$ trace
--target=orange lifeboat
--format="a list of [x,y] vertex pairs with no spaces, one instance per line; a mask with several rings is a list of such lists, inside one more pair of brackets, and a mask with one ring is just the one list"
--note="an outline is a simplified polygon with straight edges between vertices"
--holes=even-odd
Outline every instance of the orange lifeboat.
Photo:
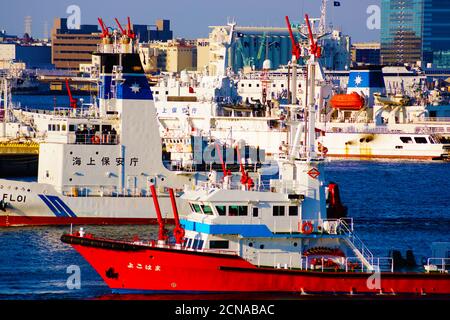
[[338,94],[333,96],[330,101],[331,106],[336,109],[353,110],[360,110],[365,104],[365,99],[357,93],[353,92],[354,93],[346,94]]

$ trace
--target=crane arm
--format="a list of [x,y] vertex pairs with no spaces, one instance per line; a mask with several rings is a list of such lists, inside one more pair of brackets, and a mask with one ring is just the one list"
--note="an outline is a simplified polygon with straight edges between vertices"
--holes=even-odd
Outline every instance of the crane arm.
[[285,16],[286,21],[290,37],[292,45],[292,52],[294,56],[295,56],[297,60],[300,58],[300,50],[295,38],[293,34],[292,29],[289,18],[288,16]]
[[109,33],[104,22],[101,18],[98,18],[98,21],[100,26],[102,30],[102,34],[101,37],[104,38],[109,36]]
[[65,83],[69,98],[70,102],[70,106],[75,109],[77,106],[77,100],[74,99],[71,92],[69,84],[69,81],[66,77],[65,82]]
[[311,26],[308,14],[306,14],[305,17],[306,22],[308,30],[308,34],[310,42],[310,47],[311,55],[312,53],[315,57],[320,58],[321,54],[321,49],[319,45],[318,47],[317,41],[314,40],[314,36],[313,35]]
[[173,189],[171,188],[170,187],[169,192],[170,198],[173,211],[175,226],[173,232],[176,243],[177,244],[182,244],[184,238],[185,232],[184,228],[181,226],[178,212],[175,198]]
[[165,228],[165,224],[163,219],[162,216],[159,204],[157,197],[155,186],[153,184],[149,186],[151,187],[150,188],[153,200],[159,226],[158,236],[158,240],[163,241],[167,240],[167,231]]
[[133,31],[131,25],[131,20],[129,16],[127,19],[127,34],[129,38],[134,39],[136,38],[136,34]]
[[116,17],[115,20],[118,26],[121,31],[122,35],[126,35],[127,33],[122,27],[122,26]]

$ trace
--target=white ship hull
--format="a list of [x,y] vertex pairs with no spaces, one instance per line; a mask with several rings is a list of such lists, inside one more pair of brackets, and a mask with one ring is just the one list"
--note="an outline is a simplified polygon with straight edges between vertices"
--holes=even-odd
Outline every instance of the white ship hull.
[[[11,226],[36,225],[65,225],[73,223],[82,224],[152,224],[158,222],[151,195],[143,196],[115,197],[107,196],[85,196],[81,195],[77,197],[64,195],[58,192],[50,185],[37,183],[23,182],[0,179],[0,198],[6,206],[4,210],[0,211],[0,227]],[[158,197],[163,217],[169,219],[173,218],[169,195],[162,194]],[[187,211],[187,206],[178,199],[177,204],[181,214]]]
[[[431,143],[429,135],[421,134],[389,133],[384,134],[382,133],[337,133],[327,132],[325,136],[321,137],[320,141],[327,150],[325,154],[329,157],[354,158],[373,158],[429,160],[440,159],[449,154],[449,150],[445,150],[442,144]],[[415,138],[426,139],[427,143],[416,143]],[[402,142],[401,138],[408,140],[409,143]]]

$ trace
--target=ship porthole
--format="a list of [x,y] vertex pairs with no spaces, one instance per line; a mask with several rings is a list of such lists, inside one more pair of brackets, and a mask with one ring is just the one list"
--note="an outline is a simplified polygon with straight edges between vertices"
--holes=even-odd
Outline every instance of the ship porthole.
[[251,241],[248,245],[249,247],[253,247],[253,243]]
[[294,242],[293,245],[295,247],[299,246],[298,245],[297,242]]
[[264,245],[262,243],[260,246],[260,249],[264,249]]

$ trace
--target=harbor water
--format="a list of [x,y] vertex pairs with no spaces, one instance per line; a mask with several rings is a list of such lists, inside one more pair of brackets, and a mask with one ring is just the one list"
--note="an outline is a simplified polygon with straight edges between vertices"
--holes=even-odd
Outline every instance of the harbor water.
[[[434,162],[374,161],[334,161],[326,162],[326,180],[338,183],[340,187],[342,200],[349,209],[349,216],[354,218],[355,231],[376,256],[387,257],[391,250],[399,250],[405,258],[405,250],[413,250],[418,264],[422,264],[422,259],[431,255],[431,244],[435,242],[450,241],[450,163]],[[29,227],[25,228],[0,228],[2,254],[0,256],[0,299],[82,299],[115,298],[97,273],[69,246],[60,242],[60,236],[65,232],[70,231],[70,227]],[[132,239],[137,235],[143,240],[155,237],[157,233],[157,226],[88,226],[85,230],[97,236]],[[67,282],[74,267],[79,268],[81,277],[80,288],[68,289]]]

